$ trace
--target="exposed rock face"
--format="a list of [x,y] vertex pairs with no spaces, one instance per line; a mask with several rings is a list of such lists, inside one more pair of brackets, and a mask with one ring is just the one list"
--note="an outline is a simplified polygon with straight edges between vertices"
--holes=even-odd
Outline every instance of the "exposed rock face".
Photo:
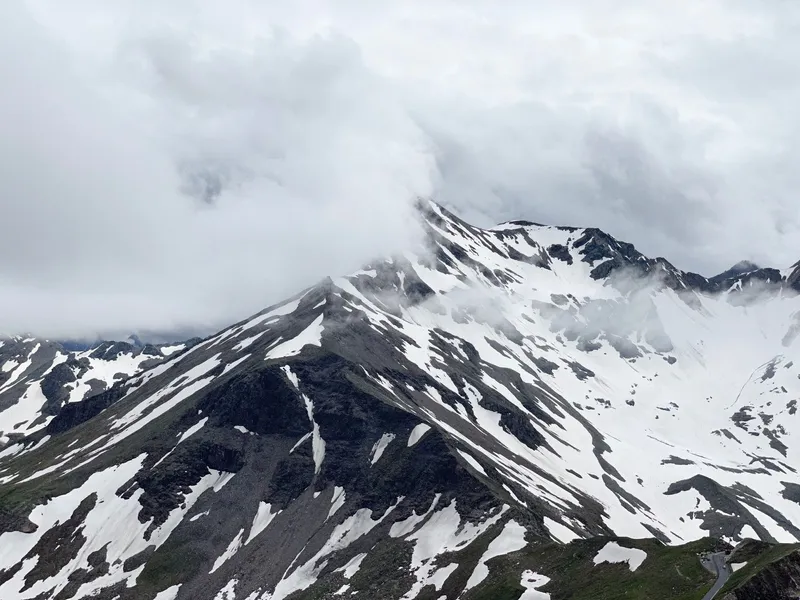
[[[800,517],[796,404],[800,391],[800,351],[787,336],[800,303],[790,292],[789,275],[742,267],[712,279],[677,270],[664,259],[650,259],[599,230],[549,227],[515,221],[488,231],[473,227],[431,203],[423,207],[429,247],[368,265],[352,276],[332,278],[199,342],[162,358],[140,345],[113,343],[70,353],[30,340],[8,353],[0,395],[6,410],[34,407],[8,432],[0,461],[0,597],[239,600],[357,597],[467,599],[502,588],[508,597],[542,581],[523,570],[541,568],[553,579],[558,570],[535,550],[581,538],[582,569],[593,569],[592,556],[612,538],[649,538],[639,544],[666,560],[660,549],[713,534],[733,544],[749,536],[779,542],[800,541]],[[499,582],[492,557],[511,556]],[[755,280],[769,282],[764,296],[747,295]],[[704,586],[711,575],[700,571],[691,584]]]
[[724,595],[722,600],[793,600],[800,597],[800,550],[795,550],[786,556],[768,564],[733,591]]

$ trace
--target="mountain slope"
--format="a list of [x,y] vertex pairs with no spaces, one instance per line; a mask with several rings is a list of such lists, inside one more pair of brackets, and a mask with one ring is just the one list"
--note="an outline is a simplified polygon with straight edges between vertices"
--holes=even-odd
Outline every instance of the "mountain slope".
[[[106,390],[66,406],[29,438],[0,451],[0,580],[0,598],[180,598],[261,599],[350,597],[393,598],[489,597],[495,557],[534,553],[539,544],[599,537],[651,538],[677,546],[711,534],[730,544],[751,536],[771,543],[800,541],[797,404],[797,271],[740,267],[711,279],[680,271],[663,259],[650,259],[599,230],[550,227],[515,221],[490,230],[474,228],[432,203],[421,206],[429,247],[375,263],[350,276],[331,279],[219,333]],[[559,599],[551,565],[518,561],[511,567],[516,597],[526,585]]]
[[13,439],[17,440],[36,433],[45,427],[64,405],[78,402],[91,395],[97,394],[111,387],[117,382],[161,361],[165,357],[184,348],[186,344],[135,346],[127,342],[100,342],[80,351],[71,352],[61,343],[30,337],[18,337],[0,338],[0,448]]

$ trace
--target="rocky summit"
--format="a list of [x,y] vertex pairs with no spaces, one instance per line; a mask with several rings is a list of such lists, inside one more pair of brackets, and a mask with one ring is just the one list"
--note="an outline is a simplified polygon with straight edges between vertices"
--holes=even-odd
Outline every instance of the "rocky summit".
[[599,230],[510,222],[488,229],[473,227],[430,201],[419,205],[427,246],[368,265],[349,276],[331,278],[197,343],[160,347],[108,342],[79,352],[33,337],[0,340],[0,599],[196,600],[375,599],[432,600],[701,599],[710,595],[728,600],[795,598],[800,580],[800,340],[800,265],[781,271],[744,262],[711,279],[682,271],[663,258],[650,258]]

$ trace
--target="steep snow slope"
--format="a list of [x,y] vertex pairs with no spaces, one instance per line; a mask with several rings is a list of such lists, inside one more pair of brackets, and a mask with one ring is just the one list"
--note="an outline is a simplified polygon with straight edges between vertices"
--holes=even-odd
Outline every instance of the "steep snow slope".
[[[492,559],[547,537],[561,542],[601,535],[652,537],[673,545],[712,534],[731,542],[753,535],[768,541],[800,541],[800,486],[796,407],[799,385],[797,267],[783,272],[746,265],[711,279],[680,271],[663,259],[650,259],[600,231],[511,222],[490,230],[475,229],[432,203],[423,206],[428,248],[372,264],[352,276],[332,279],[225,330],[102,393],[66,405],[34,435],[1,451],[0,463],[0,597],[84,597],[96,592],[109,598],[240,598],[268,600],[305,597],[454,598],[476,596],[491,579]],[[533,581],[532,571],[518,572],[515,581]]]

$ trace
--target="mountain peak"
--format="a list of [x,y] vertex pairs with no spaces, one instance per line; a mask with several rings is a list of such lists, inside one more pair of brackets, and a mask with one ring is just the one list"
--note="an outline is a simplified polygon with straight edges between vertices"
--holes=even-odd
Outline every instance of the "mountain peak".
[[[769,556],[775,542],[800,543],[800,450],[796,398],[800,393],[800,296],[767,293],[745,306],[733,301],[745,282],[775,275],[768,269],[741,269],[716,280],[681,271],[598,229],[555,227],[513,221],[488,230],[472,226],[437,204],[420,202],[428,246],[372,262],[351,275],[332,277],[194,344],[159,349],[157,357],[126,342],[107,342],[79,353],[31,340],[0,347],[0,597],[144,600],[270,599],[361,597],[399,600],[516,597],[524,590],[560,598],[578,597],[586,581],[619,597],[637,595],[700,597],[714,581],[702,568],[698,554],[737,556],[746,537],[764,541],[748,545],[745,597],[757,596],[760,551]],[[631,293],[614,274],[644,277],[645,293]],[[654,588],[652,569],[667,573]]]
[[747,260],[741,260],[727,270],[711,278],[713,280],[726,280],[736,276],[747,274],[762,269],[759,265]]

